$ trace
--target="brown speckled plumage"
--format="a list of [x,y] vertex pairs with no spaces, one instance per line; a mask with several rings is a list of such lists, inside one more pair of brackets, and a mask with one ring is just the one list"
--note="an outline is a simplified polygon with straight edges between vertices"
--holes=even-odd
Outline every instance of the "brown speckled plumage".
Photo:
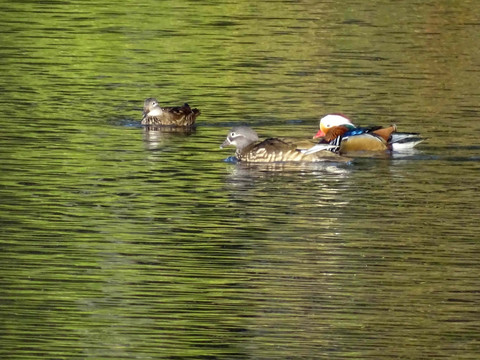
[[340,156],[329,151],[322,151],[311,154],[304,154],[294,143],[276,138],[271,138],[258,142],[258,135],[249,127],[242,126],[233,128],[229,133],[221,148],[231,145],[236,145],[236,149],[235,155],[238,160],[244,162],[315,162],[328,160],[343,161],[348,160]]
[[198,115],[200,115],[200,111],[196,108],[192,109],[186,102],[183,106],[173,107],[160,107],[157,100],[154,98],[149,98],[145,100],[143,112],[142,125],[153,126],[166,126],[187,127],[191,127],[193,126]]

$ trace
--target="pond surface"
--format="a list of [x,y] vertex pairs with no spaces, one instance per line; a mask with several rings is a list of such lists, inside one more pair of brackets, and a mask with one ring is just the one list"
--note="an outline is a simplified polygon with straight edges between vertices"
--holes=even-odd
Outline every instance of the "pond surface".
[[[479,193],[480,157],[480,58],[479,1],[328,2],[308,1],[149,1],[127,2],[89,1],[7,2],[1,3],[0,94],[1,143],[0,194],[0,357],[7,359],[312,359],[477,359],[480,352],[480,197]],[[400,131],[419,132],[428,138],[415,152],[379,159],[357,159],[350,163],[244,165],[225,162],[235,149],[218,149],[231,126],[241,123],[250,124],[262,136],[290,136],[309,139],[318,129],[318,118],[330,112],[343,112],[360,125],[396,123]],[[164,105],[189,104],[202,110],[196,131],[188,135],[144,131],[140,124],[143,99],[154,96]]]

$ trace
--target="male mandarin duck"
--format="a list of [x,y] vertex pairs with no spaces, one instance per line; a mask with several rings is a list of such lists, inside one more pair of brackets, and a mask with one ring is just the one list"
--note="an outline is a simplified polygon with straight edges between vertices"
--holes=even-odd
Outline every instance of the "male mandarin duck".
[[185,127],[191,127],[193,126],[198,115],[200,115],[200,111],[196,108],[192,109],[186,102],[183,106],[175,107],[160,107],[157,100],[154,98],[149,98],[144,101],[143,116],[141,124],[151,126],[162,126]]
[[313,154],[306,154],[293,143],[277,138],[269,138],[260,142],[256,132],[252,129],[246,126],[239,126],[232,129],[227,135],[226,139],[220,147],[221,148],[231,145],[236,146],[235,156],[238,161],[254,163],[267,162],[314,162],[330,160],[331,161],[348,161],[350,160],[330,151],[318,151]]
[[307,154],[312,154],[316,152],[327,148],[340,154],[365,152],[394,151],[400,151],[410,149],[419,143],[424,140],[418,133],[396,133],[397,128],[395,124],[385,128],[380,126],[362,127],[357,127],[345,116],[338,114],[330,114],[320,119],[320,129],[314,137],[317,138],[323,137],[320,143],[304,152]]

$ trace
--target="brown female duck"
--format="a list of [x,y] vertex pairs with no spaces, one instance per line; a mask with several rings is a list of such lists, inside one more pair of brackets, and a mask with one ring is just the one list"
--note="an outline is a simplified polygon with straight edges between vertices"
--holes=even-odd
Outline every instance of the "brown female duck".
[[220,147],[221,148],[231,145],[236,146],[235,156],[238,161],[247,162],[315,162],[328,160],[339,161],[348,161],[348,159],[335,154],[328,150],[316,152],[313,154],[306,154],[293,143],[277,138],[269,138],[260,142],[256,132],[251,128],[244,126],[239,126],[232,129],[228,134],[226,139]]
[[192,109],[186,102],[183,106],[175,107],[160,107],[157,100],[154,98],[147,98],[144,103],[142,125],[155,126],[189,127],[193,126],[198,115],[200,115],[200,111],[196,108]]

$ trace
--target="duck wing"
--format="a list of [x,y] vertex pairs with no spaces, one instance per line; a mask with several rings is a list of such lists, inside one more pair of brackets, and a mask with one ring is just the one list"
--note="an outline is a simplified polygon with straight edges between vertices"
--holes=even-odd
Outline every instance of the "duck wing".
[[299,149],[296,145],[278,138],[269,138],[253,146],[249,152],[245,154],[243,160],[251,162],[313,162],[329,160],[337,161],[342,158],[336,154],[329,152],[314,154],[306,154],[304,150]]
[[197,118],[200,114],[200,111],[196,108],[192,109],[186,102],[183,106],[173,107],[166,107],[162,108],[166,115],[162,125],[185,126],[192,126]]

